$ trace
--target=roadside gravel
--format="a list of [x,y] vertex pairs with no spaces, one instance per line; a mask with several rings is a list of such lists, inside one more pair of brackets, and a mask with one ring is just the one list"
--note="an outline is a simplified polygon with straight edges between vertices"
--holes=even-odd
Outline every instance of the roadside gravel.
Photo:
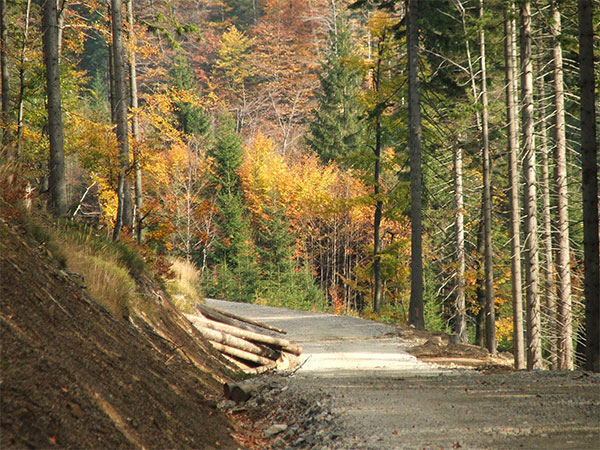
[[600,376],[581,372],[522,372],[486,374],[466,369],[448,369],[419,361],[405,351],[413,344],[399,337],[395,327],[360,319],[224,302],[210,301],[209,305],[269,323],[287,329],[289,339],[304,347],[304,365],[292,375],[269,375],[262,377],[263,390],[244,405],[220,404],[221,408],[234,412],[240,408],[251,416],[273,448],[448,449],[454,448],[483,449],[491,448],[506,449],[600,449]]

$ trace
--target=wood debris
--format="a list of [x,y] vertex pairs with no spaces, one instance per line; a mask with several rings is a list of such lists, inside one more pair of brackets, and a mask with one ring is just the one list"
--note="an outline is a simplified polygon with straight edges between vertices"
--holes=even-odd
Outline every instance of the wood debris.
[[245,373],[254,374],[262,373],[271,370],[287,370],[298,364],[302,349],[286,339],[262,333],[256,329],[262,329],[285,335],[286,330],[204,305],[197,305],[197,314],[184,314],[187,318],[202,335],[227,359]]

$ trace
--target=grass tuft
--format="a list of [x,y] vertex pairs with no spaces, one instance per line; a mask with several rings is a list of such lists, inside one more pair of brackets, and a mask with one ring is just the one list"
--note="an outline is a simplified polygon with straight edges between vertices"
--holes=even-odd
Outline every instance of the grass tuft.
[[200,287],[200,273],[193,263],[179,259],[174,259],[170,268],[174,275],[173,279],[167,281],[166,286],[167,290],[171,296],[174,303],[179,309],[185,312],[192,313],[196,304],[203,303],[204,296]]

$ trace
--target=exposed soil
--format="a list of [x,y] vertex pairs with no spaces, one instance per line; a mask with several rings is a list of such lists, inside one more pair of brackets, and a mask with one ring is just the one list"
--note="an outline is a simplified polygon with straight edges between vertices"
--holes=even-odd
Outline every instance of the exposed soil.
[[415,344],[407,349],[408,353],[414,355],[421,361],[433,363],[441,367],[454,368],[472,368],[487,373],[509,373],[514,371],[513,358],[510,353],[499,353],[493,356],[484,348],[468,344],[460,344],[452,341],[453,337],[441,332],[432,332],[425,330],[417,330],[411,327],[398,326],[398,335],[402,338],[410,341]]
[[159,287],[149,278],[138,278],[138,289],[150,313],[115,319],[88,296],[75,277],[59,268],[46,248],[30,238],[21,226],[9,225],[2,220],[0,224],[0,407],[0,448],[239,448],[233,436],[236,432],[232,419],[216,407],[223,381],[231,379],[232,373],[207,342],[193,332],[188,322],[175,310]]

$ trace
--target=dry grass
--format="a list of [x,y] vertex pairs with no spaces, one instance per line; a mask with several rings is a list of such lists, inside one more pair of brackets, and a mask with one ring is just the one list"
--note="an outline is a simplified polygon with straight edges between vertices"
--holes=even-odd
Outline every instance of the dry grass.
[[115,317],[123,317],[128,315],[129,307],[136,297],[135,292],[135,283],[126,269],[121,266],[115,256],[107,253],[95,255],[91,254],[87,248],[75,242],[64,241],[62,245],[62,253],[66,260],[67,268],[71,271],[82,275],[88,292],[93,299],[103,306]]
[[170,262],[172,263],[171,270],[176,276],[167,282],[167,290],[171,295],[173,301],[178,308],[185,312],[192,313],[196,304],[203,302],[203,296],[200,287],[200,274],[197,268],[190,262],[179,259],[175,259]]

